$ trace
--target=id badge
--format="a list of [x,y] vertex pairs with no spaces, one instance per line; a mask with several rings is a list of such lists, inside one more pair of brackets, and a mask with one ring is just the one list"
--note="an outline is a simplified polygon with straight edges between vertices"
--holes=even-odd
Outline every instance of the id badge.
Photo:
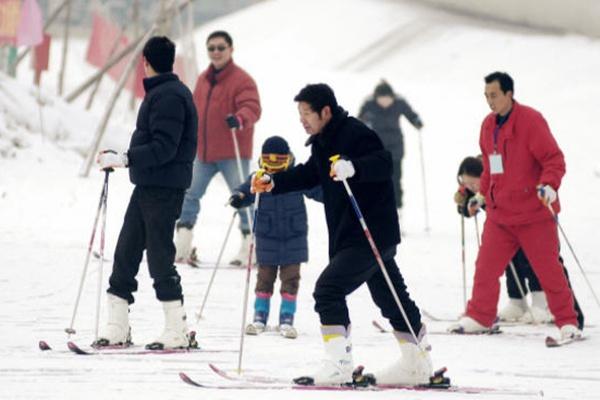
[[489,156],[490,170],[491,174],[499,174],[503,173],[503,167],[501,154],[494,153]]

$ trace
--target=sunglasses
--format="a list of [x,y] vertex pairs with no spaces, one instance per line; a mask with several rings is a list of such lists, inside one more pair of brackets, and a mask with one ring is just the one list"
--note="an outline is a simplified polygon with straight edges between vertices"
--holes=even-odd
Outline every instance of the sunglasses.
[[207,48],[208,52],[213,52],[217,51],[222,52],[226,50],[227,48],[227,46],[223,45],[219,45],[217,46],[208,46]]

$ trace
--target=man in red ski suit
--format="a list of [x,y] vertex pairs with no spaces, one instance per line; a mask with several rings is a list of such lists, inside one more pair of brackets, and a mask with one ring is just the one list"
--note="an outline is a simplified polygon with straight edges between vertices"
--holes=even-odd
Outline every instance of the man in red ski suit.
[[492,111],[483,121],[480,134],[480,145],[484,164],[480,189],[469,209],[474,214],[482,204],[486,204],[487,216],[483,231],[482,244],[477,257],[472,296],[467,305],[466,315],[449,330],[461,333],[473,333],[486,331],[492,326],[496,317],[500,286],[499,279],[508,263],[518,248],[522,248],[536,273],[547,298],[549,307],[563,338],[582,335],[578,328],[573,296],[559,261],[559,242],[556,222],[548,207],[552,207],[555,213],[560,212],[560,204],[556,194],[565,171],[564,157],[541,113],[513,100],[513,80],[507,73],[495,72],[486,77],[485,97]]

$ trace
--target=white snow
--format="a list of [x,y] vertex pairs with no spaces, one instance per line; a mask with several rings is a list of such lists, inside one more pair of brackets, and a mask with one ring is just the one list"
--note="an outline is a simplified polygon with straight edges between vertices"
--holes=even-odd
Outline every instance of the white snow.
[[[264,139],[273,134],[286,136],[299,161],[306,159],[305,136],[292,98],[305,83],[323,81],[334,87],[340,103],[353,114],[383,76],[418,110],[426,126],[422,132],[431,233],[424,233],[424,204],[417,132],[404,121],[407,154],[404,164],[405,206],[402,225],[406,233],[396,258],[413,297],[423,309],[442,318],[455,318],[463,307],[459,219],[452,203],[457,165],[465,155],[476,155],[479,124],[488,111],[483,96],[483,75],[495,70],[506,70],[516,79],[516,99],[543,112],[564,152],[568,169],[560,191],[563,208],[560,221],[595,290],[600,291],[600,257],[593,249],[599,244],[594,232],[600,224],[598,170],[599,139],[598,132],[600,41],[574,35],[560,36],[447,14],[407,2],[378,0],[267,1],[200,27],[196,35],[200,67],[208,63],[203,51],[205,36],[214,29],[226,29],[234,35],[235,60],[257,79],[264,110],[255,138],[255,155]],[[0,309],[0,399],[133,399],[342,398],[481,399],[491,395],[414,392],[363,393],[272,391],[203,391],[180,383],[177,373],[183,371],[205,382],[228,383],[208,370],[209,361],[231,371],[236,368],[246,270],[219,270],[203,319],[197,325],[193,317],[204,296],[211,270],[180,267],[190,323],[197,332],[203,354],[81,357],[67,353],[65,329],[69,324],[104,175],[94,169],[89,178],[80,178],[81,152],[87,148],[114,84],[105,79],[91,113],[83,111],[86,96],[69,106],[56,97],[56,69],[44,76],[42,91],[44,135],[40,133],[39,111],[26,60],[21,67],[18,82],[0,76],[0,291],[3,300]],[[560,349],[545,349],[543,338],[558,331],[552,326],[505,328],[506,334],[490,336],[451,336],[442,334],[449,323],[427,321],[435,366],[447,366],[456,385],[543,391],[548,399],[595,399],[600,391],[599,309],[564,240],[562,251],[588,324],[586,341]],[[311,260],[303,267],[296,326],[301,334],[295,342],[270,334],[245,338],[244,372],[290,378],[313,370],[322,356],[319,324],[311,295],[315,279],[328,260],[322,206],[308,200]],[[363,286],[347,299],[352,319],[355,362],[371,368],[391,361],[400,354],[390,334],[379,334],[370,324],[375,318],[387,326]],[[215,262],[233,211],[222,206],[229,195],[222,179],[216,179],[201,203],[203,208],[195,239],[203,261]],[[142,345],[161,333],[163,318],[144,262],[139,273],[139,289],[131,313],[134,341]],[[106,255],[111,258],[131,190],[126,171],[111,174],[108,204]],[[72,339],[85,346],[93,340],[99,262],[90,263]],[[124,149],[135,118],[121,98],[104,145]],[[65,93],[71,91],[94,71],[83,62],[85,41],[74,41]],[[467,272],[470,291],[476,247],[473,221],[467,221]],[[234,232],[224,262],[236,253],[240,237]],[[36,348],[38,340],[47,340],[55,350],[43,353]],[[105,291],[111,262],[105,262],[101,288]],[[276,320],[279,302],[277,293],[272,304],[272,324]],[[58,40],[52,47],[52,58],[61,54]],[[494,399],[535,398],[499,394]],[[252,293],[247,316],[252,315]]]

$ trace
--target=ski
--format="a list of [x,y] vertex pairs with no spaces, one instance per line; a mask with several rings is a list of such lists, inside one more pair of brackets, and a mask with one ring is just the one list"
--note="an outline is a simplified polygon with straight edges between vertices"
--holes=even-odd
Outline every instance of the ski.
[[166,349],[156,349],[152,350],[136,346],[107,346],[100,348],[90,347],[82,348],[70,340],[67,344],[68,349],[72,352],[78,355],[147,355],[152,354],[163,355],[176,354],[199,353],[236,353],[236,350],[208,350],[200,348],[188,348]]
[[[385,391],[394,390],[417,391],[428,391],[471,394],[483,394],[487,393],[494,394],[527,395],[534,395],[538,396],[543,395],[541,391],[529,391],[508,389],[477,387],[467,387],[452,385],[449,384],[449,380],[440,375],[443,379],[443,383],[436,383],[420,385],[382,385],[353,383],[338,385],[301,385],[273,377],[250,375],[236,375],[230,374],[209,363],[210,368],[220,376],[232,382],[228,384],[203,383],[193,379],[183,371],[179,373],[180,379],[187,384],[198,388],[213,389],[246,390],[294,390],[317,391]],[[442,375],[445,369],[442,369],[438,372]]]
[[52,349],[48,343],[46,341],[42,340],[38,342],[38,346],[41,351],[47,351],[52,350]]
[[546,347],[550,348],[559,347],[570,344],[575,342],[584,340],[586,338],[582,336],[572,337],[573,338],[558,339],[550,336],[546,336],[545,343]]

